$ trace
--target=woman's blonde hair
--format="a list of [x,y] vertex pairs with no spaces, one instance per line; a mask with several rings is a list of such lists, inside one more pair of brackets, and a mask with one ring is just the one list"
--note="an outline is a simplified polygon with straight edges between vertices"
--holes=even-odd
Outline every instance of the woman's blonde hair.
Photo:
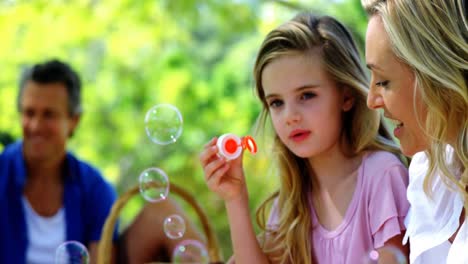
[[[431,186],[437,171],[441,172],[441,178],[449,187],[456,186],[456,190],[464,197],[465,212],[468,213],[468,195],[467,191],[468,177],[468,42],[467,0],[362,0],[363,5],[369,15],[377,15],[381,17],[390,40],[393,51],[400,60],[411,67],[415,75],[417,89],[421,92],[423,102],[427,107],[427,115],[426,120],[419,120],[423,127],[429,141],[427,152],[429,159],[429,168],[424,183],[424,191],[431,196]],[[453,154],[446,151],[448,145],[454,148]]]
[[[300,53],[318,63],[322,62],[324,68],[340,89],[349,88],[354,98],[354,104],[351,110],[343,113],[343,121],[341,139],[350,146],[350,151],[343,150],[345,154],[352,156],[360,153],[365,150],[387,150],[399,155],[398,146],[392,141],[388,131],[384,126],[379,113],[368,108],[366,104],[366,99],[368,91],[368,81],[360,59],[359,53],[351,34],[340,22],[330,16],[316,16],[304,13],[299,15],[270,32],[263,42],[258,53],[254,68],[254,74],[256,85],[256,92],[263,105],[263,109],[259,117],[259,130],[265,130],[266,122],[271,122],[262,82],[262,72],[269,63],[280,57]],[[306,159],[300,158],[292,153],[281,141],[275,133],[274,138],[274,148],[273,152],[278,162],[280,178],[280,190],[268,198],[260,207],[257,212],[257,221],[265,236],[270,238],[272,246],[264,245],[265,252],[269,252],[278,257],[279,263],[317,263],[314,259],[310,237],[312,230],[309,198],[314,182],[313,171]],[[266,208],[276,197],[279,214],[278,225],[273,232],[266,225]],[[313,58],[317,54],[321,55],[321,59]]]

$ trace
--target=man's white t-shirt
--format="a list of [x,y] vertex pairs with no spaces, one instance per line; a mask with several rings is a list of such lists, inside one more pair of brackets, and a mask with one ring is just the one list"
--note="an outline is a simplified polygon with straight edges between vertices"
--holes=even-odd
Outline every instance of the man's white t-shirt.
[[28,244],[26,258],[26,263],[31,264],[48,264],[55,263],[55,254],[56,250],[61,244],[65,242],[66,232],[65,215],[63,206],[55,215],[48,217],[44,217],[37,214],[34,210],[25,196],[23,196],[23,202],[29,243]]

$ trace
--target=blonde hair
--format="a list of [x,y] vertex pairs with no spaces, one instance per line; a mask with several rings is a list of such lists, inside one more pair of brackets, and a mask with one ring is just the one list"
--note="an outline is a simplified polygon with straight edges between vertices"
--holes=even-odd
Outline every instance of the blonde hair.
[[[315,16],[311,14],[301,14],[275,29],[268,34],[262,44],[258,53],[254,68],[254,74],[256,85],[256,92],[263,105],[262,111],[259,117],[259,128],[265,130],[265,126],[269,119],[268,106],[262,84],[262,72],[269,63],[280,57],[299,53],[309,57],[319,54],[326,71],[340,89],[347,87],[351,91],[354,98],[354,105],[350,111],[343,113],[343,128],[340,139],[350,145],[350,153],[344,153],[350,156],[356,155],[365,150],[387,150],[399,155],[398,146],[392,141],[387,129],[383,125],[380,114],[376,111],[370,110],[365,103],[368,91],[368,81],[354,41],[350,33],[340,22],[329,16]],[[269,253],[280,252],[277,259],[282,263],[302,263],[306,264],[317,263],[314,259],[310,237],[312,230],[309,197],[314,182],[313,171],[306,159],[299,158],[288,149],[275,133],[274,138],[274,152],[278,162],[280,178],[280,190],[268,198],[260,207],[257,212],[257,221],[264,234],[272,239],[274,246],[270,247],[264,246],[265,252]],[[279,217],[278,227],[271,231],[265,224],[267,206],[277,197]],[[311,52],[318,49],[319,53]]]
[[[363,5],[369,15],[377,15],[381,17],[390,40],[393,51],[400,60],[411,67],[415,75],[417,89],[421,92],[422,100],[427,107],[427,115],[426,120],[417,120],[422,125],[429,141],[427,152],[429,159],[429,169],[424,180],[424,190],[430,197],[432,183],[437,171],[441,172],[441,178],[449,187],[456,186],[456,190],[464,197],[465,213],[468,213],[468,194],[466,189],[468,182],[468,59],[468,27],[465,0],[370,0],[362,0]],[[448,145],[453,147],[453,154],[446,151]]]

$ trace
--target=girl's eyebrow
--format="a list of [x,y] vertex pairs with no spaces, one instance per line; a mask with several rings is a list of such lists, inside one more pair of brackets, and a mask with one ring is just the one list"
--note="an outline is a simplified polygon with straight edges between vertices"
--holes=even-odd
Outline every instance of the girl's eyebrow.
[[[321,85],[315,84],[307,84],[296,88],[295,91],[295,92],[299,92],[303,90],[310,89],[316,89]],[[271,97],[276,97],[279,95],[277,94],[271,93],[273,94],[267,94],[265,95],[265,99],[267,99]]]

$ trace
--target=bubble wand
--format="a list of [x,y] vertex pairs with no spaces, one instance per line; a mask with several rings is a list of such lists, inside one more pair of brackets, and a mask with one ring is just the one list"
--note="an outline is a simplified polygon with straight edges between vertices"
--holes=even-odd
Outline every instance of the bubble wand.
[[241,139],[240,137],[231,133],[227,133],[220,136],[217,141],[218,154],[222,156],[227,160],[231,160],[235,159],[241,155],[243,149],[246,149],[253,154],[256,154],[257,150],[257,146],[255,140],[250,136],[246,136]]

